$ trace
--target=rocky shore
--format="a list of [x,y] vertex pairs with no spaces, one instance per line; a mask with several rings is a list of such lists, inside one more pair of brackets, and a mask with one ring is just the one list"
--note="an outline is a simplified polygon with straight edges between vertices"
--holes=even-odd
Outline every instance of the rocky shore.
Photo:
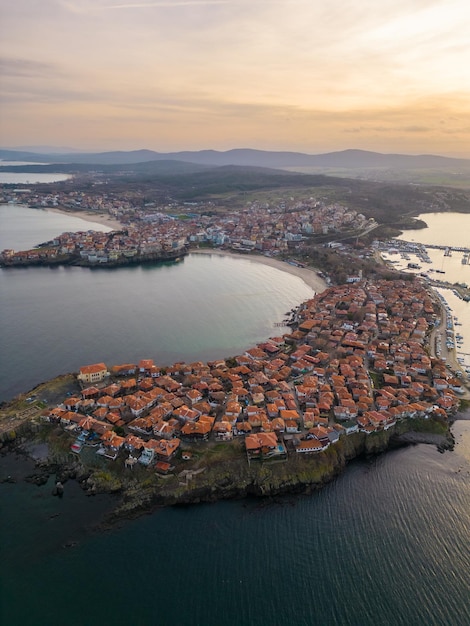
[[76,254],[59,255],[53,258],[23,259],[8,259],[4,258],[0,259],[0,267],[10,268],[13,267],[20,268],[35,267],[52,267],[61,265],[91,268],[108,268],[125,267],[149,263],[157,263],[172,262],[180,259],[187,255],[187,248],[173,252],[167,252],[140,254],[133,256],[121,256],[118,258],[104,262],[93,262],[82,258]]
[[[99,465],[87,464],[83,457],[72,454],[58,444],[57,433],[47,427],[24,423],[13,440],[2,442],[1,454],[20,454],[34,462],[34,469],[24,480],[43,486],[53,475],[56,483],[61,483],[66,494],[68,481],[76,480],[88,496],[107,493],[116,494],[116,504],[106,520],[105,525],[147,513],[160,506],[188,505],[225,499],[239,499],[251,496],[263,498],[271,498],[288,494],[307,494],[325,485],[340,475],[348,463],[355,459],[377,455],[397,447],[422,443],[435,445],[441,451],[453,449],[454,441],[450,428],[443,430],[443,423],[432,420],[407,420],[388,430],[367,435],[360,432],[341,437],[339,441],[320,454],[300,458],[293,451],[284,462],[248,462],[240,447],[231,458],[207,458],[198,470],[185,470],[164,476],[140,467],[132,470],[108,463]],[[0,482],[15,482],[15,477],[1,475]]]

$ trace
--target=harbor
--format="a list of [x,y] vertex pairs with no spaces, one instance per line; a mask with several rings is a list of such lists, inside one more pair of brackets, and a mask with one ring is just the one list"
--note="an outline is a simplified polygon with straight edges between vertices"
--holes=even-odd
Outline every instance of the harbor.
[[420,216],[429,226],[425,229],[404,232],[400,237],[376,244],[378,254],[384,263],[397,270],[416,275],[431,288],[443,313],[440,325],[433,334],[430,346],[432,353],[446,361],[447,365],[464,379],[470,376],[470,249],[468,245],[467,238],[469,216],[460,214],[448,214],[446,222],[449,226],[446,230],[442,223],[442,215],[427,214]]

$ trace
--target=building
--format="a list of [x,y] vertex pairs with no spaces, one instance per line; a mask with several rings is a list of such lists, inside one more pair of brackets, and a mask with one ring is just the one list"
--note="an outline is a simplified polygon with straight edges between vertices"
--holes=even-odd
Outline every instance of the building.
[[98,363],[96,364],[88,365],[80,368],[77,378],[81,381],[85,383],[94,383],[98,382],[103,381],[106,376],[110,376],[106,366],[104,363]]

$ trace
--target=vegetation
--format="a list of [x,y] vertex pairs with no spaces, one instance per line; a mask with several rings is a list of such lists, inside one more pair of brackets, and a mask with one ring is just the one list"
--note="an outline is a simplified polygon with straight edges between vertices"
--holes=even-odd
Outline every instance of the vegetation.
[[469,408],[470,410],[470,400],[462,399],[460,401],[459,410],[463,412],[468,410]]
[[410,430],[417,432],[424,433],[440,435],[446,435],[448,432],[448,424],[443,421],[435,419],[412,419],[414,420],[408,420],[409,431]]
[[[94,186],[97,180],[106,181],[107,190],[130,200],[134,206],[153,204],[160,206],[190,202],[213,214],[222,213],[228,209],[244,209],[252,203],[270,204],[276,207],[281,200],[307,201],[311,197],[327,202],[340,202],[385,226],[394,235],[400,230],[418,227],[412,217],[422,213],[436,211],[470,212],[470,189],[432,185],[411,185],[398,180],[383,182],[353,178],[344,178],[254,167],[225,166],[216,168],[191,164],[179,168],[163,167],[159,161],[125,166],[100,166],[99,173],[89,165],[78,165],[74,171],[79,174],[74,181],[59,182],[47,185],[51,193],[75,186],[89,195],[102,193],[100,186]],[[71,165],[62,165],[63,171],[71,171]],[[33,168],[47,167],[59,171],[57,166],[37,166]],[[42,186],[37,185],[30,188],[40,191]],[[354,175],[358,173],[350,168],[349,173]],[[184,215],[179,209],[180,219]]]

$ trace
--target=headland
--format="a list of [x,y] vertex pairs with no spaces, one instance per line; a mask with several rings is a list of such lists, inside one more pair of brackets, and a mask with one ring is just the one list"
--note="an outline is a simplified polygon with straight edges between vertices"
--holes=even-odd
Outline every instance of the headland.
[[407,444],[410,432],[419,433],[419,441],[430,441],[445,450],[453,445],[450,427],[465,391],[441,360],[429,355],[428,340],[440,309],[418,280],[364,281],[328,288],[295,310],[288,321],[292,331],[269,339],[238,356],[207,363],[178,363],[163,369],[149,359],[108,367],[103,362],[81,367],[79,372],[41,385],[26,397],[18,398],[2,409],[2,440],[5,447],[37,440],[47,444],[45,456],[38,463],[37,481],[54,472],[62,484],[75,477],[89,493],[114,492],[121,494],[114,517],[133,515],[157,505],[185,504],[251,495],[266,496],[314,490],[337,476],[351,460],[363,454],[378,454],[393,446]]

